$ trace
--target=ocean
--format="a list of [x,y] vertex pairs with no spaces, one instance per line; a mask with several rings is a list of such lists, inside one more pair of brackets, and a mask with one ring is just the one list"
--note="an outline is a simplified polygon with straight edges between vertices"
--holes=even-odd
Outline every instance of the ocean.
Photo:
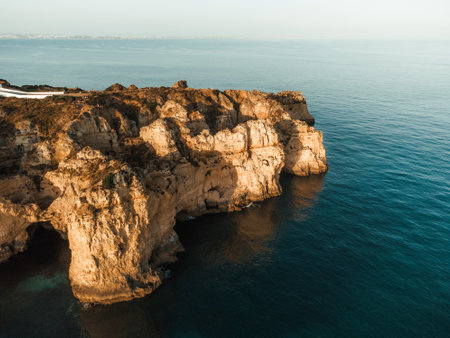
[[51,232],[39,230],[28,251],[0,266],[0,337],[7,337],[150,337],[448,337],[450,333],[450,41],[325,41],[160,40],[0,40],[0,76],[13,84],[34,84],[103,89],[116,82],[126,86],[167,86],[184,78],[192,88],[232,88],[268,91],[302,90],[318,128],[323,131],[329,166],[327,174],[304,178],[282,175],[283,194],[237,213],[208,215],[177,225],[176,229],[186,250],[172,268],[170,277],[154,294],[130,302],[84,309],[73,297],[67,274],[70,253],[67,243]]

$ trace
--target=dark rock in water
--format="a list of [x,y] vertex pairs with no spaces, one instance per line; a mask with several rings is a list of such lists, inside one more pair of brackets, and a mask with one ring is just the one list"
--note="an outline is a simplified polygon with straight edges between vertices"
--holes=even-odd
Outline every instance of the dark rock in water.
[[171,277],[171,270],[167,268],[162,267],[158,267],[156,270],[163,280],[167,279]]

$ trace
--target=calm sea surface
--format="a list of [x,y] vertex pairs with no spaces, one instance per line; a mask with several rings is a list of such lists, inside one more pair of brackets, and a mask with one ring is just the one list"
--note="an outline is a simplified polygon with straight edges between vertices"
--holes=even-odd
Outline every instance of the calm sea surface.
[[312,41],[286,42],[200,40],[132,40],[126,41],[0,40],[0,76],[15,84],[42,84],[102,89],[117,81],[123,85],[152,86],[170,85],[177,80],[186,79],[191,87],[258,89],[265,91],[302,90],[317,122],[316,127],[323,131],[330,171],[323,176],[299,178],[286,175],[282,177],[284,194],[239,213],[205,216],[176,226],[186,250],[173,267],[171,278],[153,294],[142,299],[110,306],[82,309],[72,296],[67,275],[67,266],[70,255],[67,244],[51,232],[39,231],[29,251],[0,266],[0,337],[38,336],[128,337],[149,336],[178,337],[295,337],[299,336],[342,337],[441,337],[450,336],[450,42]]

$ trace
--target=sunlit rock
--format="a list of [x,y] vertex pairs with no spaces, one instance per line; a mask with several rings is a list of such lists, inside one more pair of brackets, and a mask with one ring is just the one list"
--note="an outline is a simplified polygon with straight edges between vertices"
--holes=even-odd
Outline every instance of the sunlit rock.
[[[248,205],[280,194],[279,176],[282,170],[301,176],[325,172],[327,167],[321,132],[312,127],[314,121],[300,92],[265,93],[258,91],[191,89],[182,80],[170,88],[127,88],[116,84],[101,92],[77,92],[72,96],[52,97],[38,101],[9,98],[0,100],[0,207],[0,260],[5,260],[12,255],[25,249],[29,236],[28,227],[37,222],[49,222],[63,237],[68,239],[71,252],[70,277],[74,295],[83,302],[105,304],[128,300],[149,294],[162,283],[163,273],[159,266],[176,261],[176,253],[183,250],[174,229],[175,222],[208,213],[237,211]],[[263,238],[270,227],[269,223],[261,229],[243,229],[243,233],[260,234]]]

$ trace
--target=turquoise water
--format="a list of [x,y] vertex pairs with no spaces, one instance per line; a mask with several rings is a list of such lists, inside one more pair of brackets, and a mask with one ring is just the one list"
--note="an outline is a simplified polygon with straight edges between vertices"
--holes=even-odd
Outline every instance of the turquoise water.
[[236,88],[275,91],[294,89],[303,91],[318,128],[323,131],[330,169],[326,175],[307,178],[282,176],[283,195],[234,214],[205,216],[176,226],[186,250],[173,268],[171,278],[155,293],[146,298],[111,306],[82,309],[72,296],[66,273],[69,252],[66,243],[51,234],[40,231],[28,252],[0,267],[0,336],[63,336],[111,337],[115,336],[214,337],[222,336],[295,337],[299,336],[342,337],[447,337],[450,333],[450,42],[366,41],[304,41],[300,42],[199,40],[84,41],[50,40],[0,40],[0,77],[16,84],[47,84],[102,89],[115,82],[140,86],[170,85],[177,80],[185,78],[192,87]]

